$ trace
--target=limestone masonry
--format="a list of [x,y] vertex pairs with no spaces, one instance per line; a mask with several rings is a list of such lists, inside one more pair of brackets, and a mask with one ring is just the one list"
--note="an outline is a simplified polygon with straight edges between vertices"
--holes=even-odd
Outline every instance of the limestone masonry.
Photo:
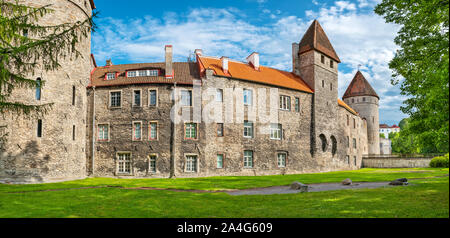
[[[29,78],[46,80],[39,101],[34,90],[26,89],[15,91],[13,98],[31,104],[55,102],[53,109],[43,118],[23,118],[8,114],[0,118],[0,125],[6,125],[7,142],[0,148],[0,181],[22,183],[59,181],[82,178],[89,176],[116,177],[195,177],[202,176],[286,174],[360,169],[363,155],[380,153],[379,134],[378,96],[359,70],[342,99],[338,99],[338,67],[340,60],[319,22],[315,20],[299,42],[292,44],[293,73],[259,65],[259,53],[253,52],[244,63],[224,57],[219,58],[207,56],[199,49],[195,50],[195,59],[188,62],[172,62],[174,46],[165,45],[165,62],[119,65],[108,60],[105,66],[97,66],[91,53],[90,37],[77,46],[83,54],[83,58],[61,62],[62,67],[54,72],[39,71]],[[36,0],[26,4],[38,6],[50,3],[54,12],[41,21],[47,25],[82,20],[90,16],[95,5],[93,1],[71,0]]]

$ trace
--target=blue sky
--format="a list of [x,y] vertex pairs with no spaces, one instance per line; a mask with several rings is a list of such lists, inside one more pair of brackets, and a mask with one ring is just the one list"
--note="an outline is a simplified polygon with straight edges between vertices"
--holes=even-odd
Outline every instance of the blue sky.
[[383,18],[373,13],[373,8],[381,0],[315,0],[309,1],[287,0],[171,0],[159,1],[137,0],[94,0],[100,14],[96,21],[98,28],[92,38],[92,50],[99,65],[104,65],[106,59],[111,58],[114,64],[150,62],[162,62],[164,58],[164,45],[171,44],[174,48],[174,61],[184,61],[196,48],[203,49],[205,55],[214,56],[226,56],[236,60],[245,61],[246,56],[255,51],[259,52],[261,64],[288,71],[292,70],[291,49],[292,42],[299,42],[312,20],[318,19],[328,36],[342,62],[339,66],[339,94],[341,98],[360,64],[362,72],[380,96],[380,123],[397,124],[401,119],[407,117],[399,109],[405,97],[401,95],[398,86],[390,85],[391,73],[387,63],[392,59],[397,48],[393,40],[400,26],[385,23]]

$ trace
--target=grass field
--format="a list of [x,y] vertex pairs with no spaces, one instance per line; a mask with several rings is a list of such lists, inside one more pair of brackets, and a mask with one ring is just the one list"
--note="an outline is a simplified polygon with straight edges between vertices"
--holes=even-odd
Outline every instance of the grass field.
[[[162,179],[134,179],[92,178],[61,183],[26,185],[12,185],[0,184],[0,217],[40,217],[63,218],[113,217],[130,218],[138,217],[201,218],[255,218],[276,217],[285,218],[294,217],[309,218],[363,217],[404,218],[449,217],[449,177],[432,178],[438,176],[443,176],[449,173],[448,169],[364,169],[357,171],[347,171],[311,174],[240,177],[225,177]],[[147,187],[210,190],[243,189],[248,188],[287,185],[294,181],[299,181],[306,184],[313,183],[339,182],[346,178],[350,178],[355,182],[374,181],[388,181],[404,177],[410,179],[411,186],[370,189],[346,190],[296,194],[231,196],[225,193],[199,193],[156,190],[127,190],[119,187]],[[121,186],[115,188],[107,187],[83,189],[58,190],[71,188],[94,187],[98,186]]]

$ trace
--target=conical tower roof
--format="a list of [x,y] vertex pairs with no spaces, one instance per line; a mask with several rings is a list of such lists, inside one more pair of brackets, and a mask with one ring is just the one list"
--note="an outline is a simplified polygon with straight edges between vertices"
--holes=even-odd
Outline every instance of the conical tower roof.
[[315,19],[303,37],[299,44],[299,54],[312,50],[316,50],[324,54],[333,59],[339,63],[341,62],[333,47],[319,22]]
[[373,96],[378,98],[379,100],[379,97],[375,91],[369,83],[365,78],[362,73],[358,70],[352,81],[344,94],[343,99],[351,97],[360,96]]

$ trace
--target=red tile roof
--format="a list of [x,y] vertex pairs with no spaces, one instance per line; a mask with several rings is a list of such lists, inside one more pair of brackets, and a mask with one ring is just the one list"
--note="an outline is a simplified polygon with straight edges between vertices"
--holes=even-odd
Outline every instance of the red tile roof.
[[339,63],[341,62],[326,34],[318,21],[315,19],[303,37],[299,44],[299,54],[312,50],[316,50],[324,54],[333,59]]
[[204,73],[205,69],[210,69],[214,70],[214,74],[218,76],[228,77],[232,78],[245,80],[271,85],[297,90],[309,93],[313,93],[313,90],[298,76],[290,72],[280,70],[268,67],[262,66],[259,67],[259,70],[255,70],[254,67],[246,63],[229,60],[228,65],[228,72],[225,74],[222,68],[220,59],[211,57],[199,56],[198,61],[200,64],[200,69],[201,73]]
[[343,99],[351,97],[360,96],[373,96],[378,98],[379,100],[379,97],[375,91],[369,83],[365,78],[362,73],[358,70],[358,71],[351,82],[343,96]]
[[[192,62],[174,62],[173,65],[175,75],[173,79],[166,79],[165,74],[165,63],[150,63],[130,64],[106,66],[95,68],[92,74],[90,83],[88,87],[94,86],[99,87],[123,85],[136,84],[144,84],[161,83],[172,84],[176,82],[177,84],[192,85],[194,80],[200,80],[197,64]],[[126,71],[137,70],[153,70],[159,70],[159,76],[131,77],[126,77]],[[105,75],[108,73],[117,73],[117,78],[113,80],[105,80]]]

